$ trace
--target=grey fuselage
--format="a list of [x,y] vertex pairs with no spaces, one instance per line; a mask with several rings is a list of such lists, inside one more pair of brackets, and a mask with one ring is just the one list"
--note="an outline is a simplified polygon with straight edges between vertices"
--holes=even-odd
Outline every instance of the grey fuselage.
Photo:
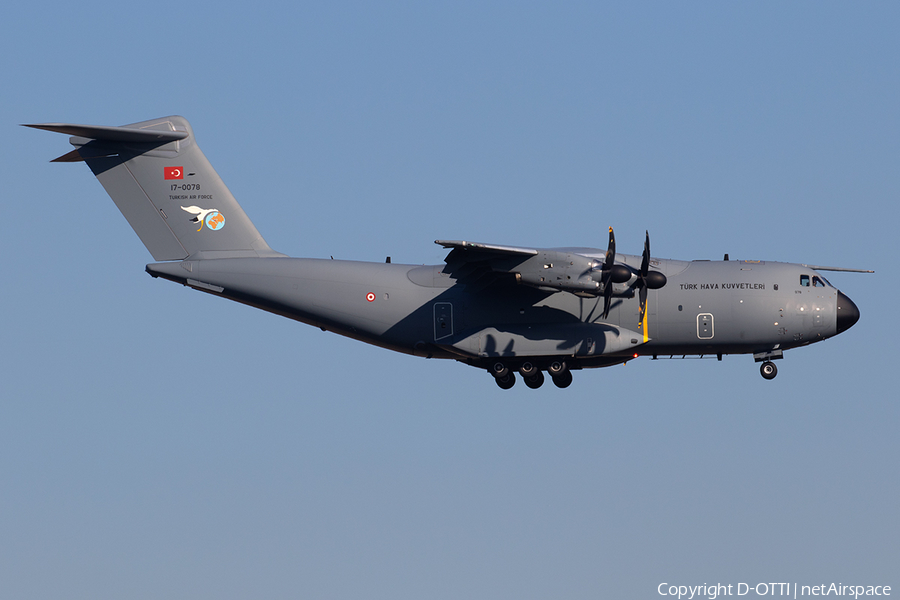
[[[640,355],[687,355],[754,354],[781,351],[826,339],[853,324],[839,324],[839,307],[859,318],[853,303],[811,268],[795,264],[749,261],[702,261],[652,260],[653,267],[668,277],[664,288],[648,291],[646,323],[640,323],[640,305],[632,286],[617,284],[609,315],[602,319],[603,299],[501,282],[474,291],[444,273],[446,267],[284,257],[280,258],[232,258],[149,264],[149,273],[355,339],[400,352],[427,357],[455,359],[483,368],[499,357],[513,364],[524,359],[565,358],[572,369],[614,365]],[[617,254],[617,262],[638,267],[641,257]],[[605,252],[594,249],[571,250],[602,261]]]

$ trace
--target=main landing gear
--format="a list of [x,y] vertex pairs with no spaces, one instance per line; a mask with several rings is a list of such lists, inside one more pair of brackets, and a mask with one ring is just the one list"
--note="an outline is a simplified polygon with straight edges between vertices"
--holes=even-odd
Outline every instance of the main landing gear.
[[775,364],[771,361],[767,361],[762,363],[760,367],[760,372],[763,378],[770,380],[775,378],[777,374],[777,368]]
[[[527,360],[519,366],[518,371],[527,387],[534,389],[540,388],[545,381],[544,371],[538,365]],[[560,388],[567,388],[572,382],[572,375],[563,361],[554,361],[544,366],[555,385]],[[490,366],[489,371],[501,389],[510,389],[515,385],[516,379],[515,374],[505,363],[498,361]]]

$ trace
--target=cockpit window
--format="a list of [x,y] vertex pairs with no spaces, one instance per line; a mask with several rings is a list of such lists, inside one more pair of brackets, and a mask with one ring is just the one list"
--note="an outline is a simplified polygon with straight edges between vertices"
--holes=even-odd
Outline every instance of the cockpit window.
[[824,283],[820,277],[814,275],[813,280],[813,286],[816,287],[826,287],[825,283]]
[[804,287],[809,287],[810,285],[810,279],[809,275],[803,274],[801,275],[800,276],[800,285]]

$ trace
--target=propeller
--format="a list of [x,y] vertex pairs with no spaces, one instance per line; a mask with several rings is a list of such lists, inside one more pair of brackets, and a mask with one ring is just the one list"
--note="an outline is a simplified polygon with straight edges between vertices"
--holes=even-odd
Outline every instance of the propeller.
[[604,286],[604,310],[602,314],[602,318],[607,318],[609,312],[613,290],[613,283],[624,283],[630,280],[632,275],[631,270],[627,267],[623,265],[615,265],[616,248],[613,227],[609,227],[609,245],[602,268],[601,282]]
[[663,273],[649,270],[650,260],[650,249],[649,232],[645,231],[646,234],[641,266],[636,284],[639,289],[640,309],[640,318],[639,322],[643,324],[646,309],[647,289],[659,289],[666,285],[667,279]]

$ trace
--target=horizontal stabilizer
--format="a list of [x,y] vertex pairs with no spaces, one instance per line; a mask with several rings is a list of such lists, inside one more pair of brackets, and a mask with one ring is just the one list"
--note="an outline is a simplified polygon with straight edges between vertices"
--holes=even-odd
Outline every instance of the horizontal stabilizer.
[[162,130],[149,128],[143,129],[127,127],[82,125],[59,123],[44,123],[42,124],[27,124],[23,126],[101,141],[131,143],[165,143],[185,139],[189,134],[185,131]]
[[51,162],[82,162],[85,160],[77,148],[57,158],[50,161]]

